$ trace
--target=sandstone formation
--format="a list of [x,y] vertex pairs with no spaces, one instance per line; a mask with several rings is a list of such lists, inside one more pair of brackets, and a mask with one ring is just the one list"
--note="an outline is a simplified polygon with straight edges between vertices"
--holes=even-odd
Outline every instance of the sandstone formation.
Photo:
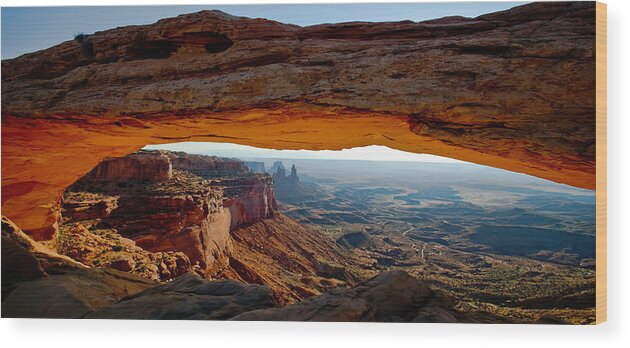
[[303,200],[312,197],[315,192],[300,181],[295,165],[292,165],[290,174],[287,176],[282,162],[277,162],[273,164],[280,163],[273,175],[273,180],[276,197],[282,202],[292,204],[298,204]]
[[55,237],[55,245],[58,252],[93,268],[110,268],[125,272],[130,272],[155,281],[166,281],[188,272],[202,272],[201,268],[191,263],[190,259],[186,253],[179,251],[151,252],[137,246],[135,241],[121,236],[113,230],[88,230],[82,223],[63,225]]
[[354,259],[352,255],[337,247],[331,239],[314,228],[307,227],[277,212],[274,218],[266,219],[249,226],[236,229],[231,233],[234,247],[229,259],[229,268],[222,271],[217,277],[240,280],[244,282],[266,285],[272,289],[277,302],[282,304],[296,302],[339,286],[353,285],[357,279],[372,273],[362,269],[365,265]]
[[82,318],[89,313],[101,308],[112,305],[124,298],[156,285],[155,283],[147,279],[131,274],[110,269],[81,269],[61,275],[55,275],[21,283],[2,301],[2,316],[12,318]]
[[162,152],[171,159],[172,163],[174,169],[183,170],[207,178],[227,177],[231,176],[240,175],[247,170],[245,163],[241,161],[213,156],[210,156],[191,154],[183,152]]
[[[155,174],[153,179],[119,179],[127,175],[109,175],[109,180],[94,180],[92,175],[86,176],[70,187],[65,194],[61,210],[61,225],[52,242],[59,252],[92,267],[117,269],[155,280],[166,281],[188,272],[194,272],[206,278],[224,278],[265,285],[272,289],[275,300],[279,303],[295,302],[337,286],[353,284],[358,275],[352,269],[360,267],[350,255],[346,255],[332,240],[316,230],[305,227],[278,212],[272,179],[269,175],[252,173],[238,160],[165,151],[142,151],[129,155],[137,161],[131,162],[124,158],[107,160],[108,169],[116,160],[131,166],[127,168],[130,172],[140,172],[133,164],[142,165],[144,156],[151,159],[158,155],[167,159],[173,168],[171,178],[164,179]],[[144,167],[143,171],[152,177],[150,169],[159,167]]]
[[86,318],[103,319],[157,319],[180,320],[224,320],[252,310],[272,307],[276,305],[274,301],[269,288],[257,285],[246,285],[232,280],[214,281],[209,281],[192,274],[186,274],[166,284],[146,290],[117,303],[89,314]]
[[112,270],[96,270],[88,269],[22,283],[3,303],[3,317],[59,318],[197,320],[230,320],[321,321],[437,322],[508,322],[501,318],[484,312],[462,313],[456,310],[449,299],[431,290],[403,271],[386,272],[351,289],[339,288],[297,304],[279,306],[268,287],[252,284],[244,284],[231,280],[209,281],[191,273],[185,274],[168,283],[157,286],[140,278]]
[[474,18],[452,17],[421,22],[323,24],[304,28],[267,20],[236,17],[218,12],[204,11],[159,21],[155,24],[112,29],[70,40],[51,48],[2,62],[2,211],[36,239],[48,239],[57,227],[60,197],[65,189],[107,157],[121,157],[146,145],[182,141],[218,141],[287,149],[337,149],[375,144],[417,153],[429,153],[521,172],[584,188],[595,187],[595,4],[591,2],[533,3]]
[[277,204],[275,199],[274,188],[271,177],[266,176],[261,177],[244,177],[233,180],[224,180],[221,185],[223,185],[227,199],[224,200],[224,206],[229,209],[231,218],[230,229],[233,230],[241,226],[245,226],[274,216],[277,212]]
[[[506,322],[501,318],[485,313],[463,313],[455,310],[451,300],[431,290],[403,271],[386,272],[351,289],[338,288],[300,303],[279,307],[289,297],[277,295],[291,293],[298,299],[317,294],[307,286],[321,289],[348,284],[340,279],[351,277],[347,269],[353,262],[338,259],[341,255],[332,244],[313,231],[301,232],[299,224],[285,217],[279,216],[237,231],[234,236],[236,247],[242,249],[238,260],[234,258],[224,276],[231,272],[242,280],[264,283],[271,279],[270,286],[285,292],[254,284],[247,285],[231,280],[207,281],[192,273],[186,273],[167,283],[160,285],[139,276],[107,268],[91,269],[47,250],[24,234],[7,219],[3,218],[2,267],[3,290],[2,317],[31,318],[73,318],[261,320],[468,322]],[[302,278],[302,286],[287,287],[291,275]],[[328,260],[337,258],[344,266],[331,264]],[[89,248],[89,241],[82,244]]]
[[86,266],[66,256],[60,255],[54,251],[34,241],[5,216],[2,216],[2,240],[1,244],[2,250],[2,301],[16,288],[19,283],[51,275],[62,274],[79,269],[87,268]]
[[68,222],[101,219],[107,218],[118,206],[118,197],[114,196],[105,196],[101,194],[93,194],[89,195],[83,194],[77,194],[70,192],[63,196],[63,217],[62,221]]
[[100,180],[113,181],[133,179],[138,180],[146,179],[149,180],[169,180],[172,176],[172,165],[170,159],[160,152],[132,154],[128,156],[116,158],[106,158],[95,168],[86,175],[85,180]]
[[299,303],[277,308],[260,309],[241,314],[231,319],[253,321],[261,320],[268,321],[314,321],[355,322],[468,322],[505,322],[492,314],[484,313],[461,313],[455,310],[449,300],[429,289],[416,279],[403,271],[384,272],[352,289],[342,288],[335,289],[323,295],[311,298]]
[[[63,226],[57,238],[72,234],[75,238],[65,238],[67,242],[74,240],[73,246],[65,250],[77,257],[82,254],[93,260],[90,254],[96,250],[100,256],[104,247],[112,243],[122,248],[120,240],[129,240],[126,245],[130,250],[117,250],[117,259],[105,260],[101,257],[98,261],[123,261],[121,252],[135,253],[136,247],[151,253],[146,255],[152,262],[129,261],[121,264],[114,264],[113,268],[124,267],[139,274],[162,269],[158,273],[162,279],[169,279],[190,270],[197,265],[203,273],[211,274],[227,264],[227,255],[231,249],[230,230],[230,209],[223,204],[224,196],[220,186],[212,185],[210,181],[187,172],[175,170],[169,181],[157,176],[155,180],[133,179],[122,181],[116,179],[94,181],[90,175],[78,181],[65,195],[69,202],[62,205]],[[105,238],[88,233],[77,233],[78,227],[71,225],[78,222],[102,235],[118,235],[125,238]],[[103,210],[95,208],[115,199],[115,208],[105,214],[87,214],[86,212]],[[84,248],[89,247],[78,243],[76,239],[89,239],[95,247],[93,251],[74,252],[75,246]],[[145,151],[130,155],[134,158],[154,158],[156,152]],[[170,165],[174,153],[158,152]],[[184,254],[166,257],[168,252],[180,252]],[[160,266],[165,259],[169,260],[170,267]],[[141,170],[133,167],[127,168],[132,172]],[[110,161],[128,162],[125,158]],[[142,167],[148,174],[150,168]]]
[[43,245],[34,241],[3,215],[2,222],[2,317],[57,318],[79,318],[99,308],[115,303],[124,297],[156,285],[154,282],[134,275],[110,269],[94,270],[66,256],[60,255]]
[[403,271],[382,272],[382,274],[352,289],[337,288],[323,295],[312,298],[297,304],[280,307],[274,301],[268,288],[255,285],[245,285],[232,281],[217,281],[209,282],[191,274],[184,275],[169,283],[146,290],[123,300],[114,305],[100,309],[88,315],[87,318],[134,319],[242,320],[253,321],[347,321],[412,322],[507,322],[500,318],[484,312],[462,313],[454,309],[451,301],[429,289]]

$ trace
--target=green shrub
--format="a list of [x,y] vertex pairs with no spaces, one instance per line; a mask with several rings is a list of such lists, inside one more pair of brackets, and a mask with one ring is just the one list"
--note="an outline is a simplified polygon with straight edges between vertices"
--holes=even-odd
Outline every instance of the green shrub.
[[81,43],[87,39],[88,37],[89,36],[83,33],[79,33],[74,36],[74,40],[75,40],[80,43]]
[[93,43],[89,40],[89,35],[83,33],[79,33],[74,36],[74,40],[78,42],[81,46],[82,51],[85,56],[88,57],[93,57],[94,55],[94,47]]

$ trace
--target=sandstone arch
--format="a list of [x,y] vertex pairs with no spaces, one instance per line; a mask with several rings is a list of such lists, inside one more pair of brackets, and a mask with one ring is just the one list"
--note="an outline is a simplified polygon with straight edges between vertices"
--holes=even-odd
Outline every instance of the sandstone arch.
[[298,27],[261,19],[248,19],[207,11],[163,20],[151,25],[119,28],[68,41],[48,49],[2,62],[2,213],[36,238],[44,239],[54,232],[58,202],[64,189],[108,156],[122,156],[149,144],[183,141],[221,141],[281,149],[336,149],[375,144],[412,152],[434,154],[521,172],[592,190],[595,178],[595,3],[537,3],[474,18],[451,17],[418,23],[352,23]]

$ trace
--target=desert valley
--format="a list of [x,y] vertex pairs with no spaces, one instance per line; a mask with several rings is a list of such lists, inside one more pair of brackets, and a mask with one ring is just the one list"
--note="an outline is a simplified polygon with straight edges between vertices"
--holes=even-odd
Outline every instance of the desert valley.
[[[113,29],[64,36],[66,42],[2,60],[2,316],[14,318],[71,318],[485,323],[592,324],[598,321],[603,288],[594,286],[602,271],[601,249],[596,247],[596,195],[595,80],[595,4],[588,2],[533,3],[474,15],[385,22],[362,21],[329,23],[324,15],[313,25],[301,26],[269,19],[240,17],[214,10],[179,14],[142,25],[109,26]],[[245,147],[236,155],[217,150],[226,145]]]
[[[591,192],[526,176],[464,163],[389,162],[385,161],[236,159],[161,150],[144,150],[125,157],[107,159],[64,192],[59,230],[45,245],[51,250],[91,268],[109,268],[143,278],[138,289],[151,288],[114,304],[69,309],[93,318],[139,318],[154,319],[195,318],[275,320],[526,322],[588,323],[594,320],[594,196]],[[59,287],[58,296],[31,316],[67,316],[62,310],[68,301],[84,301],[63,277],[80,276],[73,271],[55,280],[55,276],[11,289],[2,305],[4,314],[23,314],[23,304],[43,288],[42,282]],[[199,298],[190,299],[191,285],[203,287],[215,283],[206,280],[229,279],[239,283],[228,283],[230,300],[221,299],[223,306],[240,306],[209,314],[203,310],[205,306],[220,306],[213,292],[198,294]],[[16,231],[5,244],[17,243],[20,233]],[[150,287],[156,281],[166,285]],[[293,163],[289,170],[283,162]]]

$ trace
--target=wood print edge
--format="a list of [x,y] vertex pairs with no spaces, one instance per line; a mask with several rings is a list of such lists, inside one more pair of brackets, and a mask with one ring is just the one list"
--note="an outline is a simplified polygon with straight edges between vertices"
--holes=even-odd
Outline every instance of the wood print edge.
[[597,1],[596,6],[596,325],[607,321],[607,204],[607,122],[606,118],[607,108],[607,4]]

